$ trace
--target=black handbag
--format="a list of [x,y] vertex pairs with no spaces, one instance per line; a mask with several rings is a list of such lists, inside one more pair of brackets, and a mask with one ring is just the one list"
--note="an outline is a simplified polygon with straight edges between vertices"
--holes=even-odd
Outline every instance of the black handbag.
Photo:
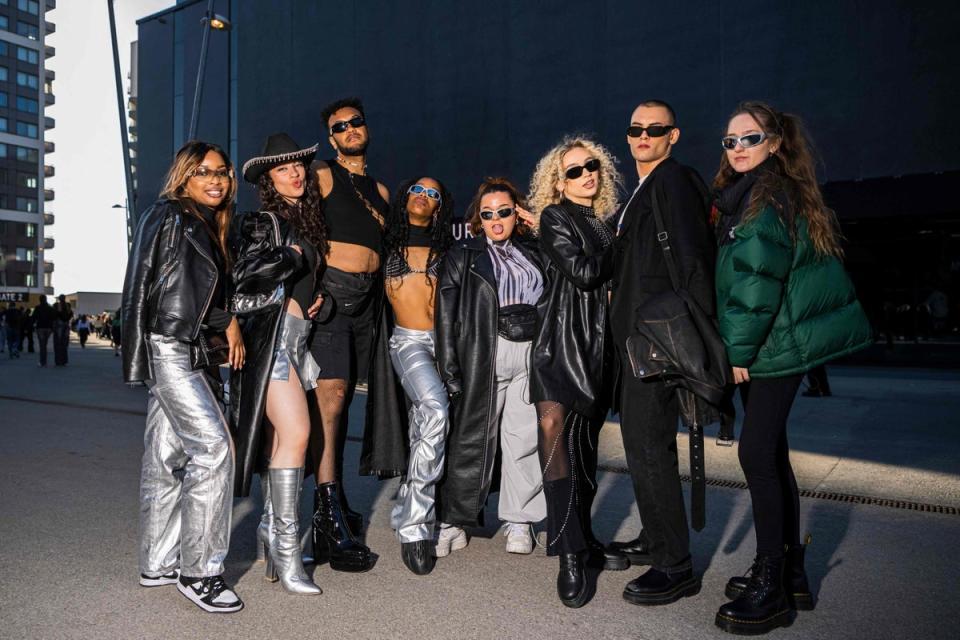
[[190,344],[190,363],[193,370],[205,369],[210,367],[219,366],[227,363],[229,358],[229,344],[224,333],[202,329],[198,335],[197,340]]
[[500,307],[498,317],[498,334],[509,341],[518,342],[524,342],[532,340],[536,333],[538,317],[536,307],[528,304],[515,304]]
[[725,390],[730,381],[730,371],[725,348],[715,319],[709,316],[681,285],[659,204],[656,185],[652,185],[652,207],[659,241],[670,278],[672,289],[655,296],[635,310],[635,332],[626,340],[626,349],[633,375],[644,380],[662,380],[677,391],[681,418],[690,431],[690,463],[692,479],[691,516],[693,529],[700,531],[705,523],[705,477],[703,453],[703,426],[719,420],[719,407],[723,403]]

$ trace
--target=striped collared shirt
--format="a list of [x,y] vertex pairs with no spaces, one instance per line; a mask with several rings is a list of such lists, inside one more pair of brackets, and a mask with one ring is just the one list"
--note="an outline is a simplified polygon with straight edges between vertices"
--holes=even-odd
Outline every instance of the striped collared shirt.
[[521,251],[517,249],[509,239],[501,243],[496,243],[487,238],[487,250],[491,260],[494,274],[497,284],[499,305],[503,307],[516,304],[524,304],[535,305],[543,293],[543,279],[539,270]]

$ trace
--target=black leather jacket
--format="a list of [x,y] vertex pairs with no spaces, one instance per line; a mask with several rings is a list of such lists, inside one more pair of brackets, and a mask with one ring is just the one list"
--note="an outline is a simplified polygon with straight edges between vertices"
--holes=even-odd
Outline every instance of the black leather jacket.
[[[498,287],[483,235],[462,242],[448,251],[440,277],[436,301],[435,325],[437,341],[436,354],[440,374],[450,393],[454,395],[451,426],[447,439],[446,473],[439,486],[438,515],[443,522],[464,526],[481,525],[485,502],[495,483],[494,470],[499,440],[498,422],[492,419],[496,403],[497,320],[499,311]],[[534,248],[519,238],[512,242],[537,268],[541,268],[540,259]]]
[[543,257],[547,279],[544,296],[538,306],[540,325],[534,340],[530,378],[532,401],[557,401],[588,418],[603,417],[609,406],[609,385],[611,353],[607,319],[608,281],[612,268],[612,246],[604,249],[596,233],[573,207],[565,202],[545,208],[540,219],[540,252]]
[[180,204],[173,200],[159,200],[140,216],[127,266],[122,297],[122,347],[124,380],[128,383],[141,382],[151,378],[145,340],[146,333],[154,333],[172,337],[184,342],[195,341],[216,295],[226,286],[229,279],[222,273],[215,256],[218,250],[204,222],[185,212]]

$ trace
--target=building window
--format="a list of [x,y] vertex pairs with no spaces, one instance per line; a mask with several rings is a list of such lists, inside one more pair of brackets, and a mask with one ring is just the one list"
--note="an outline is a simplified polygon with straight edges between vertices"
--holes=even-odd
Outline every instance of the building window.
[[38,179],[36,175],[22,172],[17,172],[17,186],[33,189],[38,188]]
[[[39,4],[37,0],[18,0],[17,4],[18,10],[26,12],[35,15],[39,15]],[[3,4],[7,4],[7,2],[3,2]]]
[[29,274],[24,274],[24,280],[25,286],[30,287],[36,287],[36,274],[32,273],[27,273]]
[[47,94],[53,94],[53,81],[51,80],[45,80],[44,85],[44,92]]
[[4,41],[0,41],[0,55],[5,56],[9,55],[8,54],[8,46],[6,42]]
[[37,50],[19,46],[17,48],[17,59],[23,62],[27,62],[33,64],[38,64],[39,58]]
[[[38,77],[35,75],[22,72],[17,72],[17,84],[20,86],[24,86],[33,89],[38,89]],[[4,68],[4,73],[0,74],[0,80],[6,80],[6,71]]]
[[0,143],[0,158],[5,158],[8,156],[7,149],[7,145],[2,143]]
[[0,81],[7,81],[8,79],[8,68],[4,66],[0,66]]
[[16,261],[31,262],[35,259],[35,250],[30,248],[18,247],[16,250]]
[[5,16],[0,15],[0,29],[5,30],[9,30],[9,25],[8,18]]
[[0,132],[7,132],[8,130],[8,123],[7,119],[8,118],[0,117]]
[[16,108],[21,111],[36,114],[39,110],[39,104],[37,100],[32,99],[21,96],[17,96],[16,101]]
[[17,21],[17,34],[33,40],[39,40],[39,31],[37,26],[21,21]]
[[16,210],[32,213],[36,213],[38,211],[37,200],[36,198],[16,197]]
[[24,223],[24,235],[29,238],[35,238],[37,234],[37,225],[33,223]]
[[0,92],[0,107],[8,107],[8,94],[5,92]]
[[38,125],[27,123],[21,121],[17,121],[16,130],[17,135],[33,138],[38,138]]
[[31,162],[38,162],[38,151],[35,149],[16,146],[16,160]]

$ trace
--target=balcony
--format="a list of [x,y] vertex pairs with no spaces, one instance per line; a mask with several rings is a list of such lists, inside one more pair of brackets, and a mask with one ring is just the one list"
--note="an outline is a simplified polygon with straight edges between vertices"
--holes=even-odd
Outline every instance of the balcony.
[[52,69],[46,68],[45,71],[45,80],[48,81],[54,81],[56,78],[56,74],[54,70]]
[[44,141],[44,152],[48,154],[55,152],[55,143],[51,141]]
[[55,215],[52,213],[44,213],[43,216],[44,225],[49,226],[54,225],[55,221]]
[[44,97],[45,105],[50,106],[55,104],[55,96],[53,93],[49,93],[45,92]]
[[45,250],[53,249],[55,246],[55,239],[52,237],[44,237],[43,248]]
[[52,10],[56,9],[56,0],[46,0],[45,5],[45,9],[48,11],[52,11]]
[[52,189],[44,189],[44,200],[50,202],[48,201],[53,201],[55,198],[55,191]]
[[47,21],[45,21],[45,25],[46,35],[48,35],[52,34],[56,32],[56,27],[54,23]]
[[48,178],[56,176],[55,175],[55,170],[54,166],[48,165],[44,165],[44,176]]
[[49,45],[45,45],[45,58],[47,59],[51,58],[55,56],[55,49],[53,46]]
[[55,128],[55,119],[46,115],[44,119],[45,130],[49,130]]
[[55,268],[54,262],[50,261],[43,261],[43,273],[53,273]]

